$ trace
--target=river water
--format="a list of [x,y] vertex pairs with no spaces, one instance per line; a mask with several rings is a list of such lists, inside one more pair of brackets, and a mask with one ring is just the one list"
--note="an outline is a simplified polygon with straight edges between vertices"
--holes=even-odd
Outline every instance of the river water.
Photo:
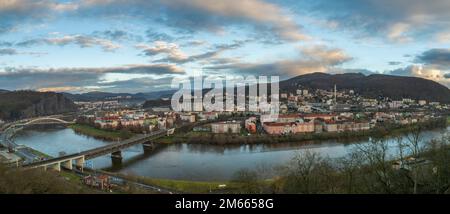
[[[272,168],[286,163],[297,153],[304,151],[309,151],[318,153],[325,157],[336,158],[341,157],[354,150],[356,145],[368,143],[368,140],[357,141],[349,143],[342,143],[331,140],[326,141],[305,143],[289,143],[250,145],[230,145],[224,146],[192,144],[176,144],[164,146],[157,151],[145,154],[141,145],[137,145],[122,151],[123,159],[122,164],[113,166],[110,156],[103,156],[86,162],[88,167],[127,174],[145,176],[156,178],[209,181],[214,180],[229,180],[238,169]],[[17,144],[22,144],[55,157],[63,153],[70,154],[106,145],[112,143],[77,134],[72,129],[46,129],[44,130],[31,130],[23,131],[16,139]],[[432,139],[438,139],[450,133],[450,128],[423,132],[422,137],[423,143],[428,142]],[[396,154],[396,140],[389,138],[390,153]]]

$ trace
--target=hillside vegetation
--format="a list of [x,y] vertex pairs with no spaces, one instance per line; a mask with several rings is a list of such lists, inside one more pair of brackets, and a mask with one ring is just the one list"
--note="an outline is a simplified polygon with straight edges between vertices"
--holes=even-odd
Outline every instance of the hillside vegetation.
[[14,91],[10,92],[0,93],[0,119],[5,120],[15,120],[19,119],[46,115],[50,115],[76,111],[77,107],[73,102],[65,97],[61,94],[50,92],[21,91]]

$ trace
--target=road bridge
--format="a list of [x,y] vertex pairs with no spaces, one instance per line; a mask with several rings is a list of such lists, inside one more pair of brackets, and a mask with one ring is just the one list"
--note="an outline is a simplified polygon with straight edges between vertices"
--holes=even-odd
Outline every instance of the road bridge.
[[139,135],[124,141],[89,150],[74,154],[59,157],[45,160],[23,165],[23,167],[28,169],[33,168],[43,168],[44,170],[51,169],[58,171],[63,167],[71,170],[74,164],[77,168],[82,170],[84,165],[85,161],[91,159],[109,154],[112,154],[113,161],[121,161],[122,157],[121,152],[122,150],[141,143],[144,147],[144,151],[150,149],[154,149],[155,145],[153,141],[161,137],[173,134],[176,129],[170,129],[168,130],[162,130],[153,132],[149,134],[145,134]]

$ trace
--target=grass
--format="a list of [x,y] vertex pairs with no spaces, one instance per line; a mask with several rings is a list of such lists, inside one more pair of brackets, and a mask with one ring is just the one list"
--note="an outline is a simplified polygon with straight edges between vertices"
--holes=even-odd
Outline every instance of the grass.
[[450,125],[450,116],[448,116],[447,119],[447,125]]
[[[151,178],[142,176],[128,175],[119,174],[113,173],[105,173],[108,174],[113,174],[116,176],[129,180],[153,186],[155,186],[171,190],[175,192],[184,193],[194,193],[203,194],[213,192],[232,192],[237,189],[240,185],[238,183],[227,181],[189,181],[185,180],[163,179]],[[226,187],[219,187],[219,185],[223,185],[225,183]]]
[[[192,181],[178,180],[160,179],[141,177],[139,177],[138,180],[143,183],[150,185],[160,186],[161,187],[178,191],[184,193],[209,193],[210,191],[214,192],[219,191],[223,191],[232,190],[238,188],[238,184],[230,182],[206,181]],[[218,186],[224,184],[227,186],[223,188],[221,188]]]
[[77,175],[75,173],[68,171],[62,170],[60,173],[61,176],[68,179],[70,181],[72,181],[77,182],[81,184],[81,178]]
[[133,134],[127,131],[110,131],[98,129],[87,125],[75,124],[74,125],[70,125],[69,128],[73,129],[75,132],[86,135],[96,138],[113,141],[118,139],[121,140],[127,139],[132,137],[134,135]]

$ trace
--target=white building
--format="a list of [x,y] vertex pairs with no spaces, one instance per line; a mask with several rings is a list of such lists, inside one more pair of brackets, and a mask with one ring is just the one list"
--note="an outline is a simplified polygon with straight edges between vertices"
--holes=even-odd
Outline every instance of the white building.
[[418,103],[419,105],[424,106],[428,103],[427,102],[426,100],[419,100]]

